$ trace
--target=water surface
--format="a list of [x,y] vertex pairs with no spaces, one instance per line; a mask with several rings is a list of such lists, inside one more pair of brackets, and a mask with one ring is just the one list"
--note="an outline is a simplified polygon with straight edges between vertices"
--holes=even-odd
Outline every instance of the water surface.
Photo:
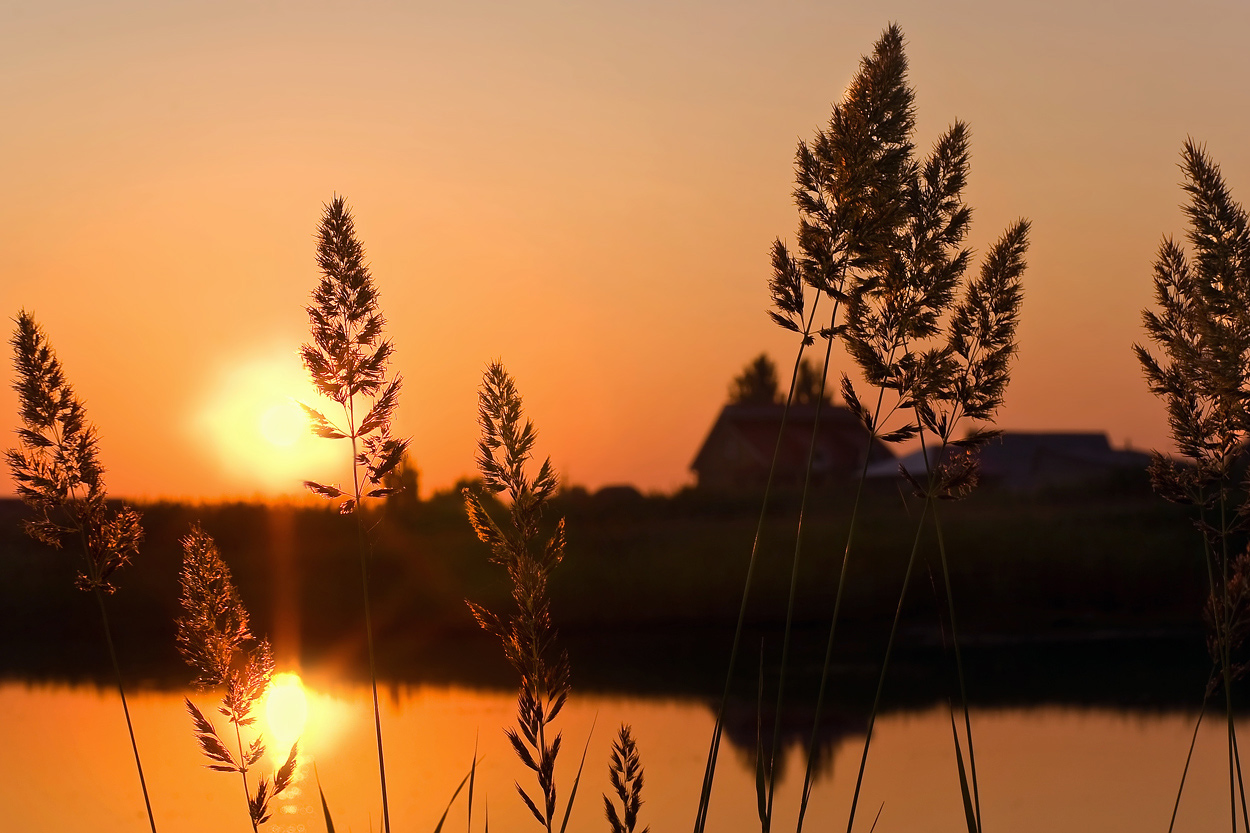
[[[1180,710],[1131,710],[1081,706],[977,709],[973,714],[985,829],[1026,833],[1051,833],[1055,830],[1166,830],[1196,714]],[[126,833],[148,829],[116,692],[91,686],[41,685],[11,682],[0,685],[0,781],[7,831]],[[489,814],[491,830],[538,831],[516,794],[513,782],[534,783],[512,752],[502,731],[514,721],[515,697],[508,692],[441,685],[418,685],[384,688],[382,707],[394,830],[431,832],[478,749],[473,829]],[[575,693],[557,723],[565,735],[558,766],[562,805],[588,737],[585,770],[568,829],[574,833],[608,830],[602,811],[611,741],[622,721],[633,725],[645,770],[644,805],[639,819],[656,833],[690,828],[714,715],[704,700]],[[313,765],[341,832],[379,830],[380,802],[367,687],[310,690],[309,717],[301,743],[305,760],[291,793],[277,802],[273,822],[261,829],[291,833],[324,830]],[[963,823],[948,714],[941,706],[889,713],[878,719],[856,828],[867,831],[879,809],[878,831],[956,833]],[[159,829],[165,833],[216,833],[249,830],[239,776],[208,771],[193,738],[182,698],[190,694],[208,714],[214,698],[192,692],[140,691],[131,696],[131,707]],[[1227,773],[1222,728],[1218,719],[1204,723],[1177,825],[1178,832],[1228,828]],[[850,732],[829,740],[806,829],[843,830],[864,736]],[[738,833],[757,830],[752,755],[730,744],[722,752],[708,830]],[[803,766],[799,748],[787,748],[774,829],[793,829]],[[464,794],[453,806],[446,830],[465,830]]]

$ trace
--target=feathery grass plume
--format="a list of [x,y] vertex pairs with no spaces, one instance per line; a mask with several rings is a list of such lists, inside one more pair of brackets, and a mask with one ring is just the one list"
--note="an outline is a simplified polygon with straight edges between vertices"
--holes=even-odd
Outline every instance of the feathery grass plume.
[[182,616],[177,619],[177,646],[186,663],[198,673],[193,684],[202,689],[224,685],[226,690],[217,711],[234,727],[237,747],[233,751],[204,713],[187,697],[184,702],[193,722],[194,735],[212,770],[240,773],[253,831],[270,818],[269,802],[291,784],[296,767],[298,742],[293,745],[285,762],[273,776],[272,781],[262,774],[253,793],[248,784],[248,775],[266,754],[263,738],[258,732],[245,750],[241,729],[255,724],[254,708],[264,696],[272,676],[274,666],[271,648],[266,640],[256,641],[249,630],[249,617],[213,540],[196,524],[182,541],[184,556],[180,577]]
[[[982,429],[957,442],[952,435],[963,418],[991,422],[1008,380],[1022,295],[1020,284],[1027,244],[1028,222],[1018,221],[988,253],[979,278],[961,286],[972,255],[962,245],[970,224],[970,210],[962,201],[969,159],[967,127],[958,121],[940,137],[926,162],[914,169],[907,186],[907,222],[897,238],[897,248],[885,256],[851,302],[843,341],[868,382],[878,388],[878,412],[869,417],[848,377],[843,379],[844,394],[873,434],[881,430],[884,419],[899,410],[911,410],[915,420],[881,437],[888,442],[920,437],[927,468],[925,485],[900,466],[900,472],[925,500],[885,652],[877,692],[870,714],[848,829],[853,822],[877,711],[924,522],[931,516],[937,535],[959,682],[959,704],[964,716],[965,740],[955,731],[955,753],[969,832],[981,830],[980,802],[970,719],[943,533],[935,500],[965,496],[976,483],[976,459],[971,450],[994,434]],[[926,433],[937,437],[936,454],[929,454]],[[894,403],[882,417],[881,404],[887,391]],[[967,742],[967,766],[960,743]],[[956,444],[960,453],[947,451]]]
[[506,493],[510,503],[510,523],[502,526],[491,517],[481,498],[468,489],[463,490],[468,517],[479,539],[491,548],[491,561],[504,567],[512,581],[516,612],[502,617],[471,601],[466,602],[479,625],[500,639],[507,659],[521,677],[518,699],[518,729],[506,731],[519,760],[535,773],[540,791],[536,800],[517,782],[516,789],[536,820],[550,833],[554,828],[557,800],[554,768],[561,745],[561,733],[549,740],[547,728],[559,714],[570,692],[568,653],[556,645],[556,632],[551,622],[547,585],[552,569],[562,560],[565,547],[564,521],[560,518],[549,538],[540,533],[540,521],[545,506],[557,488],[557,478],[548,458],[532,478],[525,472],[538,434],[531,421],[523,419],[521,397],[512,378],[498,361],[487,367],[479,394],[479,421],[482,431],[476,458],[485,490],[495,494]]
[[[975,481],[975,459],[969,454],[946,454],[955,427],[963,417],[987,421],[1001,402],[1018,314],[1027,224],[1016,224],[990,254],[980,279],[960,290],[971,256],[964,246],[972,213],[962,200],[969,163],[969,131],[959,120],[941,135],[926,158],[918,162],[910,136],[914,126],[913,93],[907,83],[901,32],[892,26],[877,47],[886,51],[875,72],[862,71],[865,83],[853,83],[846,102],[836,108],[828,130],[799,152],[799,186],[795,192],[805,257],[791,260],[778,248],[774,256],[775,286],[792,286],[791,264],[797,264],[813,287],[836,276],[833,298],[847,307],[844,324],[832,323],[825,333],[839,336],[877,394],[875,407],[866,406],[847,375],[842,378],[843,398],[874,440],[896,443],[932,432],[943,446],[927,487],[919,487],[927,501],[917,529],[916,545],[927,514],[933,514],[945,569],[945,551],[933,498],[963,495]],[[797,826],[802,827],[812,785],[814,753],[866,468],[865,460],[836,590]],[[956,656],[968,744],[968,773],[956,734],[956,754],[970,830],[980,830],[980,812],[962,666],[956,637]],[[817,193],[813,183],[832,170],[830,191],[846,209],[839,216],[831,213],[833,199]],[[883,426],[900,411],[913,411],[917,419],[887,432]],[[861,784],[877,706],[873,706],[860,769]],[[959,443],[971,447],[991,436],[984,430]],[[899,599],[901,604],[917,551],[914,546]],[[882,682],[890,659],[897,623],[883,659]],[[857,784],[847,827],[853,826],[859,791]],[[771,783],[763,826],[767,831],[771,817]],[[889,133],[874,127],[873,118],[893,128]],[[796,583],[799,548],[797,543],[792,584]],[[955,634],[948,579],[948,613]],[[879,105],[866,105],[876,95]]]
[[1190,199],[1184,209],[1190,223],[1188,239],[1193,251],[1192,261],[1181,244],[1166,236],[1153,269],[1157,310],[1143,311],[1146,334],[1163,353],[1161,360],[1140,344],[1134,347],[1151,391],[1165,402],[1173,440],[1188,466],[1156,453],[1151,468],[1153,488],[1164,498],[1196,507],[1196,524],[1202,536],[1209,583],[1208,619],[1213,656],[1222,679],[1225,704],[1232,825],[1236,829],[1239,798],[1243,825],[1250,828],[1235,725],[1232,684],[1239,671],[1233,657],[1241,627],[1239,561],[1233,557],[1231,538],[1245,530],[1250,519],[1250,482],[1239,482],[1234,468],[1250,437],[1250,279],[1250,223],[1243,207],[1233,199],[1220,170],[1201,145],[1187,139],[1182,152],[1183,189]]
[[17,379],[13,386],[19,397],[18,447],[6,450],[6,457],[21,500],[37,512],[37,517],[23,521],[24,529],[33,539],[59,550],[66,536],[79,539],[84,566],[77,576],[77,587],[95,595],[126,721],[151,831],[156,829],[103,596],[116,590],[110,578],[136,554],[143,537],[139,513],[128,507],[110,511],[98,453],[96,428],[87,420],[84,407],[75,394],[43,330],[29,313],[20,311],[11,343]]
[[[644,773],[630,725],[622,724],[613,746],[609,767],[609,778],[621,805],[621,812],[617,811],[616,806],[608,795],[604,794],[605,815],[611,827],[611,833],[635,833],[638,813],[642,803],[641,797]],[[640,833],[649,833],[650,829],[648,825]]]
[[[842,330],[837,314],[855,292],[863,265],[876,261],[897,231],[903,204],[902,175],[910,163],[912,147],[910,136],[914,123],[913,94],[906,81],[907,66],[901,30],[892,24],[879,38],[870,56],[865,56],[842,101],[834,109],[828,126],[810,142],[799,142],[795,160],[796,186],[793,194],[800,213],[796,255],[777,239],[772,248],[773,275],[768,285],[775,309],[768,311],[774,323],[800,336],[792,377],[754,539],[722,699],[713,730],[694,829],[698,833],[705,829],[723,725],[723,716],[733,678],[780,444],[791,402],[795,401],[806,347],[813,345],[813,326],[820,300],[827,295],[834,302],[828,325],[814,332],[830,340]],[[826,347],[825,365],[818,373],[817,408],[824,402],[824,380],[828,372],[830,342]],[[808,312],[804,287],[812,288],[817,294]],[[766,829],[771,815],[771,782],[764,821]],[[791,576],[797,573],[799,543]],[[777,693],[780,702],[784,689],[784,677]],[[805,483],[810,479],[811,453]]]
[[362,513],[364,500],[397,494],[399,488],[389,476],[404,457],[409,441],[391,437],[391,418],[398,403],[401,377],[387,378],[387,368],[394,349],[391,340],[383,338],[384,318],[378,306],[378,294],[364,259],[364,248],[357,238],[351,213],[342,197],[337,197],[327,206],[319,228],[317,257],[322,276],[307,308],[313,342],[302,345],[301,356],[318,391],[343,407],[342,425],[311,406],[302,405],[317,436],[334,440],[351,440],[352,490],[348,492],[335,485],[304,481],[307,489],[329,500],[341,499],[339,512],[356,516],[367,646],[373,697],[375,732],[383,810],[383,830],[390,833],[389,804],[377,688],[376,660],[371,619],[368,567],[369,546]]

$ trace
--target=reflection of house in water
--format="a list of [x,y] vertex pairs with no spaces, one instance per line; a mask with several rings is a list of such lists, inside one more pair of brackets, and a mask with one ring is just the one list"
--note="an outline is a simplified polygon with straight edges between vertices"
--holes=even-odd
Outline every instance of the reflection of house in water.
[[[982,483],[1016,492],[1031,492],[1043,489],[1103,485],[1124,477],[1142,473],[1150,463],[1150,455],[1138,451],[1112,449],[1105,433],[1054,433],[1007,432],[982,446],[979,455],[979,475]],[[897,477],[900,464],[914,477],[922,480],[926,471],[924,456],[920,450],[895,461],[871,465],[868,472],[870,478]]]
[[[737,404],[724,407],[691,465],[696,474],[698,488],[725,491],[761,486],[765,483],[781,433],[775,481],[778,486],[802,486],[816,418],[816,405],[791,406],[781,434],[783,406]],[[853,413],[843,407],[826,405],[821,408],[812,471],[814,485],[825,485],[858,477],[867,454],[871,462],[883,461],[893,469],[894,456],[887,446],[879,441],[871,441],[867,431]]]
[[[773,702],[769,698],[761,712],[758,703],[731,699],[726,705],[723,728],[724,736],[747,770],[755,771],[757,751],[761,743],[764,750],[771,750],[776,711]],[[847,737],[864,734],[865,719],[862,715],[849,716],[843,708],[827,704],[822,713],[813,754],[813,774],[818,780],[832,777],[836,749]],[[775,774],[779,783],[785,779],[787,762],[792,758],[798,763],[800,780],[812,738],[813,722],[816,718],[814,703],[789,704],[783,713],[778,758],[775,764]],[[709,708],[715,715],[715,705],[710,703]]]

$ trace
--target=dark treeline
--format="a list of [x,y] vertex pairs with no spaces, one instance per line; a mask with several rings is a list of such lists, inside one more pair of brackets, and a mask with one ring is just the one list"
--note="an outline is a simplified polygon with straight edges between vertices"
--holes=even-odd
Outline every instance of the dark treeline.
[[[962,631],[984,679],[979,689],[1002,701],[1041,694],[1048,685],[1059,699],[1080,698],[1082,686],[1100,685],[1167,699],[1173,675],[1159,674],[1157,663],[1180,664],[1186,677],[1205,674],[1201,613],[1206,584],[1197,540],[1185,511],[1154,498],[1139,483],[1120,488],[1026,496],[988,492],[948,507],[948,543]],[[686,491],[670,497],[648,497],[623,487],[592,494],[575,488],[554,499],[552,513],[567,516],[569,551],[551,586],[553,616],[573,655],[579,686],[701,691],[714,690],[735,621],[755,521],[750,501]],[[192,505],[161,503],[141,507],[147,536],[138,558],[118,574],[119,591],[107,601],[132,676],[155,683],[182,684],[187,676],[173,647],[182,538],[196,520],[215,538],[251,613],[255,632],[269,634],[279,658],[360,676],[363,660],[353,523],[330,509],[248,504]],[[467,597],[502,609],[510,586],[468,526],[459,496],[451,491],[419,503],[394,501],[372,517],[374,605],[381,667],[391,679],[464,679],[507,686],[511,677],[488,637],[479,632],[463,602]],[[0,501],[0,672],[10,677],[74,679],[101,675],[97,612],[73,587],[76,554],[35,544],[20,531],[25,506]],[[897,521],[906,503],[893,485],[876,493],[858,529],[840,650],[854,690],[855,668],[863,664],[865,687],[897,598],[912,531]],[[814,667],[844,541],[849,495],[833,489],[822,494],[806,521],[799,619],[810,632]],[[788,591],[794,507],[783,495],[765,527],[761,566],[749,608],[755,642],[768,649]],[[938,623],[940,581],[926,564],[913,578],[902,649],[917,679],[898,696],[924,699],[942,695],[927,666],[942,656],[944,635]],[[1086,681],[1115,665],[1118,680]],[[1076,674],[1051,674],[1055,662],[1066,662]]]

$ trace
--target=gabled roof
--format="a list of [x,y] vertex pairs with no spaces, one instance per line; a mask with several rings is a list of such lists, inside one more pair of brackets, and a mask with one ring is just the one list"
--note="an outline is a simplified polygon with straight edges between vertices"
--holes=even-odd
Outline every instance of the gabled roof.
[[[704,467],[717,444],[727,434],[736,438],[754,463],[766,470],[771,464],[778,441],[784,405],[731,404],[723,408],[691,464],[693,470],[698,471]],[[785,428],[781,438],[778,466],[784,468],[804,465],[811,447],[812,432],[817,418],[816,405],[792,405],[786,415]],[[842,437],[851,443],[867,440],[867,433],[857,417],[846,407],[827,404],[821,407],[819,415],[820,436],[827,441]],[[875,443],[870,455],[872,459],[894,458],[888,448],[880,443]]]

